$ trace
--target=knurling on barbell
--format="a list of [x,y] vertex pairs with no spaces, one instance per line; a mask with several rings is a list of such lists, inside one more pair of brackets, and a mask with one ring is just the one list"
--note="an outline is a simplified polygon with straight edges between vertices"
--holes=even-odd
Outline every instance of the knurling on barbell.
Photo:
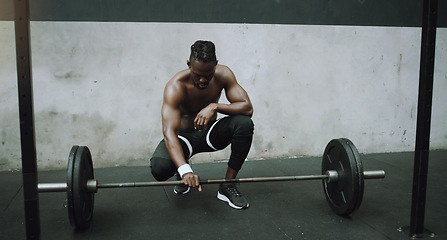
[[[349,139],[343,138],[331,140],[327,145],[323,155],[321,175],[296,176],[266,177],[231,179],[219,179],[201,180],[200,184],[212,184],[228,182],[256,182],[279,181],[310,180],[323,179],[323,189],[328,203],[333,211],[337,214],[343,216],[348,216],[357,210],[360,206],[363,198],[364,188],[364,179],[371,179],[384,178],[386,173],[382,170],[368,171],[364,172],[358,151],[354,144]],[[67,183],[50,183],[38,184],[38,188],[39,192],[57,192],[66,191],[67,197],[67,207],[70,223],[75,229],[87,229],[91,224],[93,215],[94,201],[94,195],[99,188],[145,187],[152,186],[165,186],[182,184],[181,181],[149,182],[113,183],[98,184],[98,181],[94,179],[94,173],[92,159],[90,151],[87,146],[80,146],[74,145],[69,153],[67,171]]]

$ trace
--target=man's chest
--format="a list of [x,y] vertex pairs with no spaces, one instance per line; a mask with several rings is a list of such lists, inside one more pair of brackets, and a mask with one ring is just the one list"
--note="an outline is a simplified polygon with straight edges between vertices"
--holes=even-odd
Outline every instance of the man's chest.
[[219,101],[222,92],[222,88],[218,88],[214,86],[210,86],[206,89],[193,89],[190,91],[188,91],[184,100],[181,105],[181,109],[184,114],[195,115],[211,103],[215,103]]

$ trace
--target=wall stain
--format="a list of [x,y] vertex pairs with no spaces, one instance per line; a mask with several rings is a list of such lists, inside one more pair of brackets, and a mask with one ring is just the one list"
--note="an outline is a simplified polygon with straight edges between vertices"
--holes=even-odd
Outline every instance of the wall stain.
[[2,127],[0,133],[0,171],[15,169],[19,169],[21,165],[21,149],[20,140],[19,117],[17,112],[13,111],[8,111],[4,110],[0,116],[0,123],[2,123]]
[[2,166],[4,166],[8,165],[9,160],[6,158],[2,158],[4,157],[0,158],[0,168],[1,170]]
[[402,63],[402,54],[399,54],[399,62],[393,66],[397,67],[397,73],[400,74]]
[[55,73],[54,76],[57,80],[61,80],[78,81],[80,79],[84,78],[85,77],[81,74],[77,73],[73,71],[68,71],[70,72],[62,73]]
[[59,165],[62,169],[66,164],[66,157],[72,145],[84,145],[89,146],[95,156],[105,155],[105,159],[109,158],[106,149],[110,148],[111,137],[116,129],[116,123],[111,119],[106,119],[98,112],[70,113],[66,111],[45,110],[36,113],[35,116],[37,155],[38,157],[39,167],[46,168],[53,168]]

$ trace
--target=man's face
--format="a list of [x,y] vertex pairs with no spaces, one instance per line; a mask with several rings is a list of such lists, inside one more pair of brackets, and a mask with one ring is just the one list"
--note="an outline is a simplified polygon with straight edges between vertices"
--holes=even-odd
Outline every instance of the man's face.
[[205,63],[198,61],[191,61],[193,62],[188,61],[187,63],[190,70],[190,75],[194,85],[199,89],[203,89],[207,88],[214,75],[217,62],[209,62]]

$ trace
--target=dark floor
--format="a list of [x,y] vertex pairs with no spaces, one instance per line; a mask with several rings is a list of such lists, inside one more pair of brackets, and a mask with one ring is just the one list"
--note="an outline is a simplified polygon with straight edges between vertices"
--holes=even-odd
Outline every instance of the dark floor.
[[[341,217],[332,212],[326,201],[320,181],[269,182],[265,183],[244,183],[239,186],[240,191],[250,200],[250,208],[246,210],[234,210],[224,203],[216,199],[217,185],[206,185],[201,193],[194,191],[185,196],[176,196],[170,187],[133,188],[119,189],[100,189],[95,198],[94,218],[91,228],[86,231],[74,231],[69,225],[67,211],[63,206],[65,193],[40,193],[40,204],[41,234],[42,239],[190,239],[327,239],[370,239],[374,240],[387,239],[409,239],[409,233],[396,231],[398,227],[409,226],[412,193],[413,153],[394,153],[362,155],[365,170],[382,169],[386,171],[386,179],[365,181],[365,194],[360,209],[348,218]],[[432,151],[430,155],[430,164],[427,195],[425,227],[438,235],[435,239],[447,239],[447,179],[443,170],[447,168],[447,151]],[[25,239],[25,232],[21,172],[0,172],[1,189],[0,202],[2,209],[0,220],[0,239]],[[246,162],[238,177],[297,175],[319,174],[321,158],[300,158],[294,159],[255,161]],[[101,183],[116,182],[152,181],[148,167],[121,167],[117,168],[95,169],[95,176]],[[196,164],[192,167],[203,179],[222,178],[226,167],[225,163],[211,163],[209,164]],[[39,182],[64,182],[66,177],[65,171],[39,172]]]

